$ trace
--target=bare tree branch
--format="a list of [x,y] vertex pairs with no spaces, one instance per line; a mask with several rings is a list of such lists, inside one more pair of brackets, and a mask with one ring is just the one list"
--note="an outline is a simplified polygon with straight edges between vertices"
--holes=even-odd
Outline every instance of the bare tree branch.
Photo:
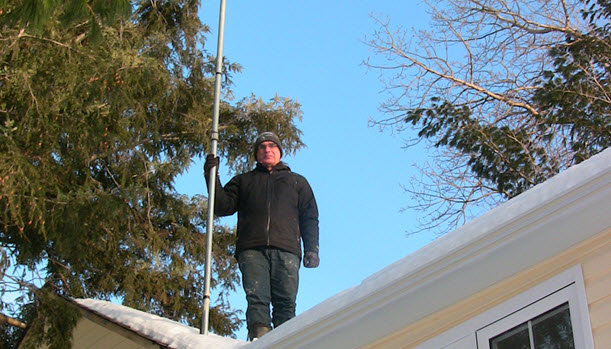
[[0,325],[7,324],[11,326],[16,327],[23,329],[27,328],[26,324],[14,318],[5,315],[1,313],[0,314]]
[[[512,163],[506,152],[506,144],[497,144],[496,135],[487,135],[490,130],[502,130],[503,137],[522,153],[523,167],[505,169],[526,186],[533,185],[548,173],[554,173],[573,164],[566,147],[571,137],[570,131],[561,125],[551,126],[542,124],[543,115],[539,105],[533,103],[533,96],[544,77],[544,72],[553,68],[553,59],[549,54],[550,49],[563,43],[569,37],[579,40],[590,30],[580,13],[584,6],[579,0],[423,0],[430,10],[431,22],[425,28],[420,30],[391,26],[389,18],[374,17],[379,29],[365,42],[375,54],[363,63],[368,67],[378,71],[388,99],[379,106],[384,116],[370,121],[381,129],[402,132],[412,129],[411,124],[406,122],[409,116],[432,111],[443,106],[444,101],[456,109],[469,111],[472,122],[464,132],[475,135],[497,164]],[[460,152],[455,149],[436,147],[450,141],[444,131],[427,141],[434,155],[434,160],[420,167],[420,177],[412,178],[411,185],[405,188],[417,202],[406,207],[427,213],[421,223],[421,230],[436,229],[445,232],[516,194],[472,173],[471,163],[481,154]],[[408,136],[407,146],[418,143],[424,136]],[[541,155],[549,158],[544,167],[540,162]],[[587,97],[608,99],[608,94]],[[438,123],[444,122],[440,113]],[[553,141],[548,141],[549,135],[553,135]],[[602,39],[601,45],[610,44]],[[584,66],[584,74],[590,74]],[[436,124],[430,127],[442,127]]]

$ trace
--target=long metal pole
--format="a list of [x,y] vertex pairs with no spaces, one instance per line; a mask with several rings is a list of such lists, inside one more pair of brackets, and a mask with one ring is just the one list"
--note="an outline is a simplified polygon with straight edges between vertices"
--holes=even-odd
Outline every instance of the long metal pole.
[[[210,302],[210,285],[211,273],[213,232],[215,191],[215,186],[218,168],[214,167],[209,172],[208,191],[209,195],[208,202],[207,228],[206,241],[204,300],[202,320],[200,334],[208,335]],[[217,156],[217,145],[219,140],[218,133],[218,125],[220,105],[221,82],[223,67],[223,47],[224,33],[225,11],[225,0],[220,0],[219,28],[216,61],[215,88],[213,118],[211,136],[211,149],[210,153]]]

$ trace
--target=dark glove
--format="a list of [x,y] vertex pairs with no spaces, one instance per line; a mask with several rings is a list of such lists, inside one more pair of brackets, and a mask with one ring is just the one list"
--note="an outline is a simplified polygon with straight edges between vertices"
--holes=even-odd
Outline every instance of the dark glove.
[[304,258],[303,263],[306,268],[315,268],[319,266],[320,259],[319,258],[318,253],[314,252],[306,252],[304,256]]
[[204,172],[207,176],[208,175],[210,170],[214,167],[218,169],[220,162],[219,157],[212,154],[207,154],[206,159],[204,166]]

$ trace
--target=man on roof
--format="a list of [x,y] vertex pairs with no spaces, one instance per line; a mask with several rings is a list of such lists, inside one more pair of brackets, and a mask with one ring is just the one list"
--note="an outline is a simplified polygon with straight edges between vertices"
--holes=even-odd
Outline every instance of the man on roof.
[[[301,243],[303,242],[303,265],[307,268],[316,268],[319,264],[319,241],[318,210],[312,189],[304,177],[294,172],[282,161],[282,145],[278,136],[271,132],[264,132],[257,137],[253,150],[257,163],[253,170],[234,177],[223,187],[217,179],[215,193],[215,214],[219,216],[228,216],[238,212],[236,256],[241,273],[248,306],[246,313],[247,326],[250,340],[258,338],[295,316],[296,298],[298,289],[300,261],[302,256]],[[218,168],[219,158],[209,154],[204,165],[206,177],[214,165]],[[270,317],[270,303],[272,307],[272,312]]]

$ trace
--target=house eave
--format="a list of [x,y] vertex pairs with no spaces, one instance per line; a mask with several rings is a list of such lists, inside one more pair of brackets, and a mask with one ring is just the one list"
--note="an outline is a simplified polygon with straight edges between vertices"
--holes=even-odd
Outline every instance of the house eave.
[[453,232],[446,235],[366,279],[362,283],[331,298],[288,322],[258,342],[252,343],[252,347],[298,348],[303,347],[361,347],[374,340],[388,335],[446,307],[470,296],[565,250],[611,227],[611,216],[608,209],[611,202],[611,148],[568,170],[494,209]]

